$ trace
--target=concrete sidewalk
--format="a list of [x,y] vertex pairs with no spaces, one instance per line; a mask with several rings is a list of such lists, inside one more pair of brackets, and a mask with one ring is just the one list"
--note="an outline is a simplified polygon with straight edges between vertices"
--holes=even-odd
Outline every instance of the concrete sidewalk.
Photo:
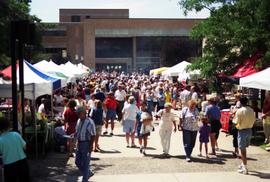
[[[165,159],[160,156],[162,149],[160,141],[159,132],[158,121],[155,121],[155,132],[152,132],[148,142],[147,157],[139,153],[139,148],[127,148],[124,135],[121,124],[117,121],[113,136],[108,135],[100,137],[100,146],[102,150],[100,153],[92,153],[91,167],[95,174],[90,181],[99,182],[131,182],[135,181],[148,182],[183,182],[187,181],[189,182],[196,181],[216,182],[220,181],[225,182],[229,181],[234,182],[242,181],[249,182],[257,182],[270,180],[270,154],[255,145],[248,148],[248,168],[250,171],[250,175],[237,174],[237,167],[240,163],[240,160],[233,157],[232,154],[233,149],[232,142],[232,137],[221,132],[218,142],[220,150],[217,156],[213,156],[208,160],[203,157],[198,157],[199,151],[199,143],[197,139],[193,154],[193,162],[189,163],[185,161],[185,154],[182,139],[182,132],[177,132],[172,134],[170,151],[171,157]],[[66,181],[70,182],[77,181],[81,181],[81,175],[76,166],[73,158],[68,158],[66,154],[52,153],[47,156],[45,160],[31,161],[32,169],[33,181],[39,181],[43,182],[48,181]],[[138,147],[138,141],[136,138],[136,143]]]
[[203,173],[177,173],[155,174],[145,174],[123,175],[112,175],[94,176],[92,180],[90,181],[97,182],[109,182],[107,181],[116,182],[139,182],[137,181],[144,182],[200,182],[219,182],[223,181],[234,182],[262,182],[269,181],[270,179],[270,169],[269,171],[257,172],[250,172],[250,174],[249,175],[245,175],[239,174],[235,172],[219,172],[211,173],[213,172]]

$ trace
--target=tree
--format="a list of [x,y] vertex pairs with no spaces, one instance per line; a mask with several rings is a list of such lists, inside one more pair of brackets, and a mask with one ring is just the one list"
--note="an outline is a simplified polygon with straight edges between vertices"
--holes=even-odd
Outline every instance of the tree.
[[270,54],[270,0],[180,0],[179,4],[184,10],[185,15],[190,11],[200,11],[205,8],[210,11],[210,17],[202,21],[194,27],[191,33],[191,36],[196,39],[205,39],[205,45],[203,48],[203,56],[194,59],[190,69],[200,69],[203,76],[207,78],[216,78],[219,74],[224,72],[229,75],[235,71],[237,65],[241,64],[245,59],[256,53],[260,53],[262,57],[259,62],[261,67],[269,66]]
[[[11,0],[1,0],[0,3],[0,40],[1,44],[0,49],[0,67],[8,66],[11,62],[10,55],[10,22],[16,20],[29,20],[29,21],[37,24],[37,30],[41,30],[43,28],[38,25],[41,20],[36,17],[37,16],[30,15],[30,8],[29,4],[25,1]],[[40,45],[41,40],[39,37],[38,32],[37,35],[36,42],[39,47]]]

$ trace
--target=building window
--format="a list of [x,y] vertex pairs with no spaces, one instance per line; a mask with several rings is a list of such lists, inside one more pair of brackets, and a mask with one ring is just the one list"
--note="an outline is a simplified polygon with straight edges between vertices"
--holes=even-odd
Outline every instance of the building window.
[[66,36],[66,31],[64,30],[47,30],[43,31],[43,34],[41,35],[46,36]]
[[71,17],[71,22],[80,22],[80,16],[76,16],[78,15],[74,16],[76,15],[72,16]]
[[156,66],[160,64],[166,66],[172,66],[184,60],[189,61],[192,57],[196,57],[201,56],[201,41],[195,41],[186,36],[178,36],[176,37],[136,37],[136,46],[137,64],[143,68],[148,69],[146,66],[150,68],[156,68]]
[[133,49],[132,38],[96,38],[96,57],[99,58],[131,58],[133,55]]
[[92,17],[90,16],[85,16],[86,19],[90,19]]

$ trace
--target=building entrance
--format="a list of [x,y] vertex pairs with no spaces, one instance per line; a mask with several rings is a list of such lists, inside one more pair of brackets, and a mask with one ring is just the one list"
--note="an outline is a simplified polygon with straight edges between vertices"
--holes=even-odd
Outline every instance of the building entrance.
[[117,64],[119,63],[108,64],[98,63],[96,65],[96,71],[107,71],[111,72],[114,71],[119,72],[123,72],[121,71],[127,72],[127,64],[121,63]]

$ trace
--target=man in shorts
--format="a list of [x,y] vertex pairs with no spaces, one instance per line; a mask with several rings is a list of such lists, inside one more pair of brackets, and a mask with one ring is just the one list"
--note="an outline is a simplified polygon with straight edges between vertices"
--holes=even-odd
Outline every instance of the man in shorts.
[[248,174],[247,163],[247,155],[246,148],[249,146],[251,137],[252,135],[252,128],[254,123],[256,119],[255,117],[254,110],[248,106],[247,107],[248,99],[245,97],[243,97],[239,99],[242,107],[237,110],[235,114],[235,116],[233,120],[233,123],[235,123],[238,130],[238,145],[241,152],[241,158],[242,162],[240,166],[238,168],[238,172],[244,174]]

